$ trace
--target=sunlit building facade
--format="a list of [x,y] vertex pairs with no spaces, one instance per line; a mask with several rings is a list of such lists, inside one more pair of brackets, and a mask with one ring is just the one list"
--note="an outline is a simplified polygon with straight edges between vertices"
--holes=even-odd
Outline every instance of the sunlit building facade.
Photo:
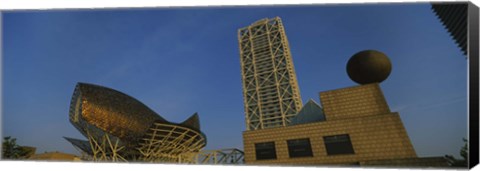
[[[376,161],[379,166],[382,160],[389,161],[399,159],[409,159],[408,164],[415,165],[430,164],[423,159],[416,163],[416,153],[412,145],[398,113],[390,111],[379,85],[375,83],[344,88],[319,93],[321,105],[311,100],[304,106],[299,114],[294,118],[291,126],[251,131],[247,131],[243,133],[244,142],[245,162],[249,164],[326,165],[370,165],[372,161]],[[437,160],[436,157],[428,160]]]
[[238,35],[243,87],[243,96],[247,130],[255,130],[285,126],[290,123],[290,119],[294,117],[302,107],[302,103],[292,59],[286,35],[281,19],[277,16],[276,18],[260,20],[248,26],[238,30]]
[[84,83],[78,83],[75,88],[71,102],[69,115],[71,124],[85,136],[88,140],[82,140],[71,138],[65,138],[70,142],[78,149],[89,157],[92,161],[130,161],[153,162],[186,163],[206,145],[206,137],[200,130],[200,126],[198,116],[196,113],[182,123],[173,123],[166,120],[139,101],[121,92],[101,86]]
[[390,63],[387,57],[381,53],[375,53],[371,50],[362,51],[359,56],[360,61],[347,65],[347,69],[367,67],[369,72],[373,68],[373,73],[362,71],[360,79],[366,79],[371,77],[375,79],[360,83],[361,85],[320,92],[320,105],[311,99],[302,107],[296,78],[290,53],[281,20],[277,17],[273,19],[264,19],[256,22],[248,27],[242,28],[238,32],[242,73],[244,101],[247,127],[243,134],[244,155],[245,163],[252,165],[338,165],[393,166],[444,167],[449,165],[444,157],[434,157],[418,158],[416,153],[401,120],[399,113],[391,111],[380,87],[380,82],[386,79],[390,72]]

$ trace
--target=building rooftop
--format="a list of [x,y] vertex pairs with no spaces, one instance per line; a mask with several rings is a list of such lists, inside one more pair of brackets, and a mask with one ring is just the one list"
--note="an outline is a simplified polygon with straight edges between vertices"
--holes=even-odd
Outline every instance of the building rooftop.
[[323,110],[320,105],[315,102],[314,100],[310,99],[302,108],[294,118],[292,118],[289,125],[294,125],[310,123],[314,122],[325,121],[325,116],[323,112]]

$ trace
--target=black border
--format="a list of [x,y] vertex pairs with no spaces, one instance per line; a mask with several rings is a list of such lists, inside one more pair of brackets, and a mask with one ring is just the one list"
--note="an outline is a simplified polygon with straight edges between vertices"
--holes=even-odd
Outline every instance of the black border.
[[468,167],[471,169],[479,163],[479,66],[478,68],[479,62],[479,9],[476,5],[469,1],[468,8],[468,49],[469,71],[469,139],[468,137],[469,145],[469,163]]

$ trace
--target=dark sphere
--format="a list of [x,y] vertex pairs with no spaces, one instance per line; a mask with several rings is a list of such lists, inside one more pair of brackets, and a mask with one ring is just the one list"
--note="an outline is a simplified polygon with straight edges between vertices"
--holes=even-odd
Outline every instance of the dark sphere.
[[353,55],[349,60],[347,64],[347,72],[350,78],[355,82],[360,84],[379,83],[385,80],[389,76],[392,67],[389,59],[386,55],[381,52],[373,50],[364,50]]

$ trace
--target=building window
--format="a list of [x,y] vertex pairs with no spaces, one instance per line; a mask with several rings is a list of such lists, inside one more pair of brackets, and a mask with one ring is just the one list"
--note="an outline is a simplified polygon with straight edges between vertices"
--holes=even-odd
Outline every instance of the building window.
[[344,135],[327,136],[323,137],[327,153],[327,155],[349,154],[354,154],[354,150],[352,145],[348,134],[342,134]]
[[310,142],[308,138],[303,138],[305,139],[301,139],[287,140],[288,149],[290,158],[301,157],[312,157],[313,155]]
[[256,159],[258,160],[275,159],[277,158],[276,153],[275,147],[275,143],[273,142],[266,142],[264,143],[256,143],[255,145]]

